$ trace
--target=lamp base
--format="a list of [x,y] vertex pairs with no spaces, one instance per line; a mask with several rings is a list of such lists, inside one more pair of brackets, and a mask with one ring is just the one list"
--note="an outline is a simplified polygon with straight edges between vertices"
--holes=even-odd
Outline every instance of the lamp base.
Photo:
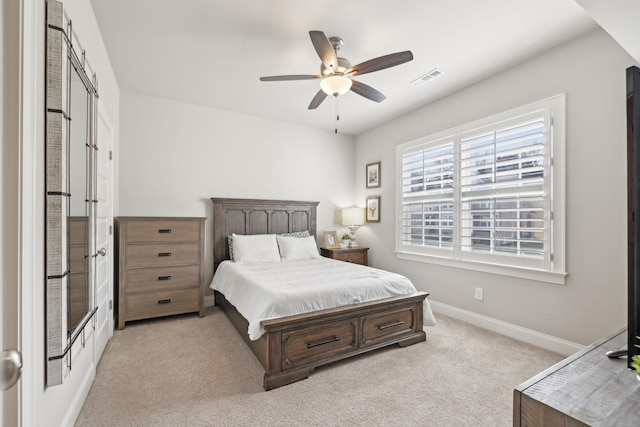
[[350,240],[349,247],[358,247],[358,244],[355,239],[355,232],[357,231],[358,227],[358,226],[351,225],[346,227],[350,230],[351,239]]

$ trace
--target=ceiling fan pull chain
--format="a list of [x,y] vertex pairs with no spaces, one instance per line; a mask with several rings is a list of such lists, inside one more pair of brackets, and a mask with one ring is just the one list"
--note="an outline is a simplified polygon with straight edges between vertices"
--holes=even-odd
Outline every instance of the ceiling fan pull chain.
[[336,95],[334,95],[335,99],[335,111],[336,119],[335,130],[335,134],[339,133],[338,132],[337,127],[338,127],[339,115],[339,98],[336,93]]

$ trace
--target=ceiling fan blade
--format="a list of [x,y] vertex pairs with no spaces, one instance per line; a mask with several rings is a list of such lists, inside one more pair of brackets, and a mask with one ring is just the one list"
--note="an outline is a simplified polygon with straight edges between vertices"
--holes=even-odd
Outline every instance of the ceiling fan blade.
[[327,96],[327,95],[321,88],[316,94],[310,103],[308,107],[308,109],[316,109],[324,100]]
[[301,80],[319,79],[323,77],[319,75],[282,75],[280,76],[274,76],[260,77],[260,81],[280,81]]
[[360,75],[396,66],[412,60],[413,59],[413,55],[411,51],[404,51],[383,56],[369,60],[353,66],[345,72],[345,74],[356,75]]
[[376,102],[381,102],[386,99],[386,96],[372,87],[357,81],[352,80],[352,85],[350,90],[354,92],[359,95]]
[[335,52],[330,42],[326,36],[322,31],[308,31],[313,45],[322,62],[326,68],[336,70],[338,69],[338,60]]

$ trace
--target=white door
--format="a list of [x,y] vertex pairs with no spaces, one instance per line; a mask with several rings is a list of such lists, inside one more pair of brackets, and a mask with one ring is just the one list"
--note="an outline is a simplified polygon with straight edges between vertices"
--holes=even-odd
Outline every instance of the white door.
[[[15,204],[9,204],[4,200],[0,200],[0,231],[3,243],[0,259],[0,375],[1,382],[0,409],[0,425],[18,425],[19,389],[19,378],[22,366],[21,354],[17,351],[18,345],[19,318],[18,311],[20,304],[20,295],[18,291],[18,236],[19,224],[17,220],[18,216],[18,211]],[[4,169],[0,177],[0,183],[3,195],[18,195],[18,185],[17,174],[7,179]],[[0,152],[0,162],[4,154]]]
[[98,113],[96,175],[96,193],[97,197],[96,222],[96,246],[99,256],[97,256],[95,269],[96,273],[95,287],[96,305],[98,309],[96,316],[96,342],[94,360],[97,364],[109,339],[113,333],[114,320],[112,304],[113,296],[113,265],[113,236],[112,232],[113,228],[112,203],[112,168],[111,155],[113,136],[113,130],[110,120],[99,108]]
[[19,391],[20,383],[14,383],[20,370],[16,371],[19,353],[2,351],[8,349],[17,349],[20,324],[19,311],[20,304],[19,281],[19,207],[19,182],[20,170],[18,166],[20,158],[19,129],[19,77],[20,25],[19,2],[3,0],[0,4],[0,56],[2,60],[0,68],[0,136],[2,143],[0,150],[0,232],[2,238],[2,247],[0,251],[0,353],[0,378],[3,384],[0,388],[0,424],[5,425],[18,425]]
[[[18,301],[19,295],[17,291],[17,279],[13,277],[17,267],[17,263],[8,263],[5,254],[12,251],[11,258],[15,258],[18,252],[17,246],[9,250],[3,247],[0,274],[0,319],[0,373],[2,394],[0,400],[0,425],[18,425],[19,389],[19,381],[22,365],[22,356],[17,349],[17,342],[19,319],[16,301]],[[2,220],[2,232],[3,240],[9,234],[16,234],[19,223],[15,223],[11,233],[7,233],[7,228]],[[6,183],[1,177],[4,193]],[[2,280],[8,277],[10,280]],[[0,218],[5,216],[0,214]]]

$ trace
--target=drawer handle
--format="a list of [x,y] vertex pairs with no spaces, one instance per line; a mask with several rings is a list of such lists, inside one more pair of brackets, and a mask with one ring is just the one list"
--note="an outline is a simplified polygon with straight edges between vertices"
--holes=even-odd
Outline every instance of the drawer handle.
[[167,229],[159,229],[158,232],[161,233],[171,233],[172,231],[173,230],[169,228]]
[[397,321],[389,324],[383,325],[378,326],[378,330],[382,330],[396,326],[402,325],[405,322],[401,321]]
[[320,341],[313,343],[308,343],[307,346],[308,349],[312,348],[331,343],[335,342],[340,341],[340,337],[335,337],[331,338]]
[[161,299],[163,300],[158,300],[158,304],[169,304],[171,301],[171,299]]
[[170,252],[162,252],[157,254],[159,255],[157,256],[162,257],[169,257],[173,254]]
[[167,276],[160,276],[159,275],[158,280],[161,281],[171,280],[172,277],[169,275]]

